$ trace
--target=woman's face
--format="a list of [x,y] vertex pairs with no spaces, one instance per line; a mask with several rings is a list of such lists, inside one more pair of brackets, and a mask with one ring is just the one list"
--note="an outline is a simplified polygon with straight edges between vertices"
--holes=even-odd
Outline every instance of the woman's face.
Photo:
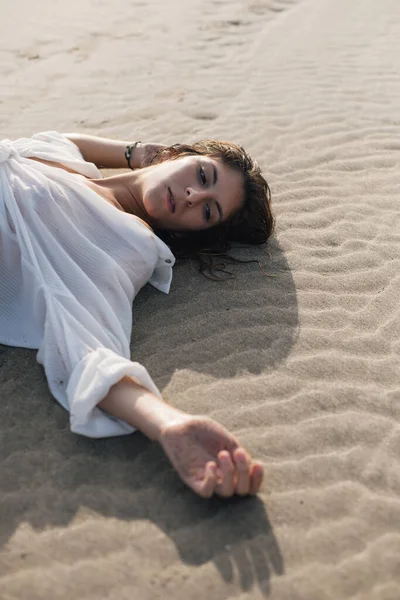
[[174,160],[166,161],[155,166],[147,169],[141,182],[141,193],[143,205],[152,227],[175,231],[207,229],[227,220],[240,208],[243,202],[243,178],[241,173],[226,165],[220,160],[204,156],[192,155]]

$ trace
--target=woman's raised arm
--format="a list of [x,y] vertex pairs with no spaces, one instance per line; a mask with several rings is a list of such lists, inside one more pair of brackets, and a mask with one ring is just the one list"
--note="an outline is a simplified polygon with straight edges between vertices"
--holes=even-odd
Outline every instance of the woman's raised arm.
[[[68,133],[64,135],[77,146],[87,162],[92,162],[99,168],[129,168],[125,156],[125,148],[133,141],[122,141],[99,137],[86,134],[72,133]],[[150,163],[152,156],[165,145],[154,143],[145,143],[139,142],[133,150],[130,161],[131,168],[140,168],[146,166]]]

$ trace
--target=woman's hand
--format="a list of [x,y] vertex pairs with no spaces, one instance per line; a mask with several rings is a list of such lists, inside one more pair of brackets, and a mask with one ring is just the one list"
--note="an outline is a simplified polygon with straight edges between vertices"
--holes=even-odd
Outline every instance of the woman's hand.
[[259,491],[263,477],[263,468],[261,464],[253,461],[244,448],[240,447],[236,438],[221,425],[207,417],[189,415],[168,404],[162,399],[141,386],[136,380],[126,376],[109,389],[109,394],[97,405],[102,409],[140,430],[151,439],[159,442],[181,478],[194,491],[201,496],[210,498],[214,493],[222,497],[230,497],[235,494],[242,495],[255,494]]
[[166,148],[166,146],[162,144],[154,143],[145,143],[139,142],[133,152],[131,163],[134,168],[142,168],[150,165],[156,153],[161,149]]
[[159,440],[164,450],[183,481],[199,495],[205,497],[210,497],[215,493],[222,497],[230,497],[235,494],[242,495],[255,494],[259,491],[263,477],[263,468],[261,464],[253,461],[244,448],[240,447],[234,436],[218,423],[209,418],[192,416],[188,416],[183,419],[168,425],[162,429]]

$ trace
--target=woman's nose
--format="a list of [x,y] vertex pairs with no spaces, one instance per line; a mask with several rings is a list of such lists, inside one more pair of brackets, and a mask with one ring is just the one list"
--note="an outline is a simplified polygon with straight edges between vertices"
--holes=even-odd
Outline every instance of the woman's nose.
[[187,187],[186,190],[186,198],[188,206],[193,206],[202,201],[204,197],[205,191],[206,190],[198,190],[192,187]]

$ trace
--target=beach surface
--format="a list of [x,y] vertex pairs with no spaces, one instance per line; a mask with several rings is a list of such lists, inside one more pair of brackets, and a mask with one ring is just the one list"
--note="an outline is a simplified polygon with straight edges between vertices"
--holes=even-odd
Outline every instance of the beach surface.
[[78,131],[116,138],[170,143],[217,137],[241,143],[259,161],[271,187],[277,228],[267,248],[237,250],[235,255],[261,262],[235,266],[236,278],[220,283],[204,279],[193,264],[177,266],[169,297],[145,287],[133,305],[132,357],[145,365],[168,401],[187,411],[209,415],[228,427],[265,467],[266,477],[259,497],[228,501],[199,499],[181,483],[159,447],[138,433],[120,439],[92,440],[70,434],[67,413],[52,399],[34,351],[0,347],[0,600],[226,600],[400,600],[400,3],[396,0],[92,0],[55,3],[14,0],[3,9],[0,27],[0,131],[2,138],[24,137],[43,130]]

